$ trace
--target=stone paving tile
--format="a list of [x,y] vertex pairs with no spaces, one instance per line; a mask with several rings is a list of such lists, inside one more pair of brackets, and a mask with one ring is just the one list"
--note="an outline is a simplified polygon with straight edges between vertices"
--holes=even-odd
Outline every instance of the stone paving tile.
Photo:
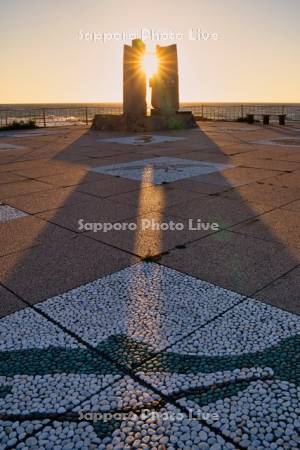
[[292,150],[289,154],[287,154],[280,158],[281,159],[282,159],[289,162],[296,162],[300,163],[300,155],[299,151]]
[[[33,138],[20,139],[16,138],[10,139],[6,138],[5,140],[14,146],[18,146],[20,149],[15,149],[0,151],[0,155],[4,156],[9,155],[13,157],[16,161],[23,158],[30,159],[33,157],[36,159],[35,155],[42,152],[47,149],[48,146],[51,146],[51,143],[54,144],[53,138],[48,138],[41,139]],[[56,140],[56,144],[58,143]]]
[[[138,153],[132,151],[130,152],[123,153],[117,156],[108,156],[102,157],[101,157],[100,153],[98,158],[95,157],[84,160],[84,162],[86,166],[92,169],[94,168],[98,168],[100,166],[106,166],[114,164],[133,162],[140,161],[138,160],[143,160],[145,155],[140,155],[140,153],[136,154]],[[105,176],[109,175],[111,174],[105,174]]]
[[75,169],[72,171],[70,170],[63,174],[58,174],[52,175],[45,177],[39,178],[39,181],[43,182],[48,187],[52,185],[56,187],[67,187],[77,185],[84,183],[95,182],[100,181],[105,178],[99,174],[91,173],[86,171],[86,169],[80,170]]
[[12,163],[15,159],[11,154],[5,154],[5,157],[4,155],[0,153],[0,173],[10,172],[9,171],[7,168],[8,165]]
[[222,193],[221,196],[233,199],[234,200],[248,202],[256,202],[259,198],[259,202],[267,204],[273,207],[277,207],[282,206],[294,200],[300,199],[300,189],[289,188],[285,188],[280,186],[272,186],[266,183],[268,181],[262,181],[254,183]]
[[85,155],[80,153],[74,154],[70,153],[70,155],[64,148],[63,152],[59,152],[53,155],[53,159],[54,158],[58,161],[67,162],[70,164],[78,165],[79,167],[85,164],[87,160]]
[[28,180],[24,181],[21,181],[13,183],[3,184],[0,185],[0,201],[8,198],[27,193],[31,193],[45,190],[49,190],[53,187],[51,185],[33,180]]
[[300,163],[291,162],[278,160],[273,160],[270,158],[266,159],[260,158],[255,158],[251,155],[238,155],[237,157],[233,156],[231,162],[242,167],[250,167],[264,169],[272,170],[281,172],[299,170],[300,168]]
[[[43,431],[35,434],[35,445],[40,448],[47,440],[50,435],[53,440],[53,444],[58,448],[68,448],[74,437],[78,443],[79,448],[83,446],[90,449],[121,448],[127,449],[136,448],[142,449],[191,448],[232,449],[236,447],[231,443],[226,441],[205,424],[201,424],[196,418],[189,418],[188,413],[183,411],[149,389],[128,376],[126,376],[79,406],[73,409],[63,421],[56,421],[46,426]],[[104,420],[105,415],[112,418]],[[17,446],[16,450],[23,448]]]
[[48,223],[38,218],[30,216],[19,217],[18,220],[11,220],[3,222],[0,221],[0,256],[6,255],[13,252],[43,244],[53,243],[61,241],[61,240],[70,239],[76,236],[75,234],[69,231],[50,223]]
[[37,136],[33,136],[29,134],[26,137],[24,134],[21,130],[17,130],[14,132],[9,131],[3,132],[2,130],[0,140],[4,142],[7,142],[22,146],[26,146],[37,145],[54,140],[53,135],[52,137],[46,136],[39,136],[37,140]]
[[156,256],[173,248],[179,246],[183,246],[188,242],[195,240],[212,233],[216,232],[217,224],[215,224],[215,228],[197,229],[196,221],[192,221],[192,226],[187,219],[183,219],[173,216],[168,216],[161,212],[151,212],[153,213],[144,214],[140,217],[132,218],[125,222],[129,225],[125,230],[113,230],[105,232],[102,230],[89,231],[84,234],[99,241],[107,243],[144,258]]
[[268,179],[277,175],[276,171],[258,169],[244,168],[237,167],[237,168],[230,169],[211,174],[205,175],[201,175],[197,177],[193,178],[193,180],[198,180],[204,183],[206,182],[217,185],[224,186],[232,187],[245,185],[255,181],[261,180]]
[[199,219],[203,222],[210,223],[215,222],[219,224],[220,228],[226,228],[254,217],[273,208],[271,206],[258,203],[242,203],[219,196],[213,197],[201,197],[198,199],[192,199],[188,203],[171,206],[166,208],[165,213],[176,216],[186,218]]
[[243,134],[249,132],[254,132],[261,131],[261,128],[257,126],[249,125],[244,125],[242,126],[238,124],[234,123],[226,123],[225,126],[222,126],[218,127],[218,130],[222,132],[223,131],[228,133],[235,132],[239,133],[242,132]]
[[256,150],[256,148],[250,143],[246,143],[242,142],[230,144],[231,143],[224,142],[223,144],[219,144],[219,147],[218,145],[220,155],[227,156],[227,158],[232,157],[239,155],[251,155],[255,154]]
[[150,155],[158,152],[161,156],[165,156],[179,154],[188,154],[192,152],[204,153],[208,152],[215,153],[219,152],[220,154],[219,148],[210,138],[202,134],[197,136],[194,136],[192,140],[190,136],[186,135],[184,141],[172,142],[154,145],[152,146],[149,145],[136,147],[133,149],[136,154]]
[[132,191],[141,189],[152,185],[148,183],[141,183],[140,181],[130,180],[126,179],[107,175],[105,178],[98,182],[88,183],[83,184],[78,186],[78,191],[88,194],[97,196],[102,197],[107,197]]
[[84,231],[83,225],[86,223],[101,223],[121,221],[125,220],[130,217],[135,216],[137,212],[135,208],[131,205],[117,201],[111,200],[113,197],[110,199],[94,198],[90,196],[88,200],[83,203],[63,207],[46,212],[38,213],[37,215],[44,220],[57,224],[61,226],[77,232],[81,232]]
[[2,286],[0,284],[0,318],[1,318],[18,310],[22,309],[27,306],[26,305],[26,304],[13,294]]
[[273,186],[278,186],[296,188],[300,189],[300,171],[294,171],[296,172],[286,174],[278,175],[280,176],[273,177],[267,180],[265,180],[265,182]]
[[[41,166],[37,167],[16,169],[16,174],[29,178],[33,178],[37,179],[49,176],[54,175],[62,174],[75,171],[79,172],[81,168],[76,165],[68,163],[58,162],[52,160],[50,164],[45,164]],[[47,149],[47,156],[49,151]]]
[[123,146],[120,148],[116,148],[110,144],[105,147],[96,140],[89,144],[86,144],[80,141],[74,145],[69,146],[67,150],[67,154],[75,155],[80,156],[84,156],[86,159],[91,158],[101,158],[121,155],[122,154],[132,152],[133,150],[132,148],[128,148],[125,150]]
[[300,247],[300,212],[286,210],[279,208],[275,210],[264,214],[258,217],[245,222],[242,224],[234,226],[230,229],[234,231],[268,241],[274,241],[280,244],[282,244],[293,253],[294,246]]
[[294,211],[298,212],[299,210],[300,212],[300,200],[297,200],[282,206],[280,209]]
[[264,159],[269,158],[275,160],[286,160],[286,159],[290,154],[289,149],[285,147],[286,148],[276,146],[270,147],[272,146],[268,146],[256,144],[252,145],[253,150],[249,155],[250,157],[250,155],[254,158],[260,158]]
[[206,136],[216,145],[220,147],[227,146],[232,145],[230,146],[239,145],[247,145],[247,143],[241,142],[241,139],[228,134],[212,133],[206,133]]
[[80,145],[81,149],[86,156],[87,157],[91,155],[93,157],[103,158],[108,157],[111,155],[115,157],[124,154],[129,154],[134,152],[138,149],[136,147],[128,145],[125,146],[122,144],[100,141],[99,138],[102,134],[101,132],[91,140],[88,143],[81,139],[77,144]]
[[[110,201],[122,204],[123,205],[130,205],[135,214],[138,213],[139,215],[147,213],[154,210],[160,210],[178,204],[186,204],[194,199],[197,202],[205,202],[207,196],[197,192],[195,192],[173,189],[168,186],[156,186],[148,187],[130,192],[113,196],[109,198]],[[131,218],[133,215],[131,212]]]
[[8,154],[4,157],[0,155],[0,173],[14,172],[9,168],[9,166],[20,162],[24,162],[33,161],[33,159],[28,155],[18,155],[17,159],[15,155]]
[[148,356],[149,350],[156,351],[162,350],[238,302],[242,300],[242,296],[201,281],[157,264],[144,262],[122,270],[50,299],[37,305],[38,308],[89,343],[104,352],[119,363],[122,362],[131,366],[139,363]]
[[164,182],[169,182],[181,179],[188,178],[202,174],[215,172],[232,166],[219,163],[214,163],[177,158],[159,157],[160,158],[155,158],[136,161],[120,164],[116,164],[109,166],[94,167],[92,170],[99,173],[119,176],[139,181],[150,182],[154,184],[161,184]]
[[17,219],[23,217],[28,215],[23,211],[21,211],[10,206],[6,204],[2,204],[0,201],[0,225],[1,227],[1,223],[6,222]]
[[2,175],[1,173],[0,184],[5,184],[24,180],[24,177],[21,176],[14,173],[3,173]]
[[228,187],[224,186],[220,186],[212,184],[206,183],[207,182],[203,183],[197,179],[199,178],[197,176],[195,180],[195,178],[176,181],[171,183],[168,183],[168,188],[182,189],[186,191],[190,191],[202,193],[207,194],[214,194],[222,192],[228,189]]
[[76,187],[72,187],[70,188],[62,188],[39,192],[25,195],[21,195],[16,197],[10,197],[7,201],[8,204],[16,208],[19,208],[31,214],[34,214],[50,210],[57,209],[61,207],[66,207],[75,204],[79,203],[83,203],[88,200],[90,200],[90,197],[78,191]]
[[8,287],[30,303],[35,303],[51,296],[59,294],[93,280],[135,263],[137,259],[121,251],[82,236],[78,236],[74,239],[61,240],[14,253],[0,258],[0,280],[4,286]]
[[181,271],[240,293],[247,294],[253,294],[257,290],[262,288],[298,265],[299,261],[299,255],[292,253],[283,245],[273,242],[262,241],[251,237],[227,231],[221,231],[221,232],[208,236],[196,242],[190,244],[184,249],[177,249],[173,250],[167,255],[163,255],[160,261],[167,266]]
[[13,171],[8,167],[10,166],[17,163],[18,162],[28,161],[30,159],[29,158],[25,152],[22,152],[18,153],[18,157],[10,152],[5,152],[5,154],[4,154],[0,152],[0,174]]
[[[172,157],[177,158],[194,159],[198,158],[189,158],[189,156],[195,154],[197,150],[199,152],[197,148],[193,150],[190,154],[187,154],[187,150],[184,146],[180,147],[172,145],[173,146],[169,146],[157,147],[138,147],[135,151],[135,155],[140,158],[142,156],[148,159],[152,159],[155,157]],[[206,160],[205,155],[206,157],[207,153],[203,151],[204,157],[198,159]],[[223,161],[216,161],[219,162],[225,162]]]
[[[171,347],[138,369],[138,375],[164,395],[173,397],[179,405],[195,410],[199,409],[208,415],[207,421],[243,448],[256,449],[284,448],[291,449],[297,448],[299,437],[297,433],[299,405],[299,356],[300,318],[294,315],[250,299],[238,305],[217,319]],[[220,418],[214,421],[212,414],[217,414]]]
[[[41,159],[33,161],[29,160],[21,161],[15,161],[8,163],[1,163],[0,168],[0,172],[2,173],[9,172],[16,173],[18,170],[38,168],[41,167],[41,168],[45,167],[45,165],[50,164],[52,163],[48,161],[50,160],[43,158],[45,159]],[[0,154],[0,161],[2,162],[3,160]]]
[[1,339],[0,344],[0,379],[1,383],[0,398],[0,448],[16,447],[17,439],[24,439],[34,431],[40,428],[51,419],[74,407],[111,383],[121,377],[120,372],[107,361],[88,349],[30,308],[26,308],[0,320]]
[[228,164],[231,164],[230,158],[225,153],[224,155],[218,146],[216,149],[212,149],[206,148],[202,150],[199,151],[199,149],[189,152],[183,149],[179,153],[177,149],[177,154],[173,156],[181,157],[187,159],[199,161],[204,161]]
[[300,295],[300,268],[298,267],[293,270],[272,283],[262,290],[255,294],[255,298],[280,308],[282,308],[300,315],[300,303],[299,299]]

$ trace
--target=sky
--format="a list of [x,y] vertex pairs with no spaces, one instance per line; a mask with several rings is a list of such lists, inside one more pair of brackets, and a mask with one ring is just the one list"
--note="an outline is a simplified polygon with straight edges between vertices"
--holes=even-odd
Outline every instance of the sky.
[[[153,52],[156,44],[165,45],[177,42],[179,66],[180,102],[300,102],[300,35],[299,31],[300,15],[300,0],[146,0],[0,0],[0,103],[101,102],[122,102],[122,59],[124,43],[130,43],[130,35],[151,32],[155,34],[145,40],[148,50]],[[192,30],[198,30],[200,34],[196,35]],[[106,42],[102,41],[106,32]]]

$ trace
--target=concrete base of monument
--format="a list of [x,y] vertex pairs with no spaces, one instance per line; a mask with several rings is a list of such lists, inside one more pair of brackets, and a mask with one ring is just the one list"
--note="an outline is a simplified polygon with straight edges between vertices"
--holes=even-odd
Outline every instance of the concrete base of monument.
[[107,115],[99,114],[95,115],[92,125],[92,129],[104,131],[119,131],[142,132],[160,131],[169,130],[196,128],[197,124],[192,112],[188,111],[179,111],[172,114],[152,114],[151,116],[135,115]]

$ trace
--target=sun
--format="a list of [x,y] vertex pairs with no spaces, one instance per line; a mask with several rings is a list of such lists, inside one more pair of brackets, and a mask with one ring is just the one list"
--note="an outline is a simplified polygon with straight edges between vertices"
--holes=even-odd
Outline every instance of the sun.
[[151,53],[146,53],[143,57],[141,62],[141,66],[144,71],[145,72],[147,77],[149,78],[155,73],[158,71],[158,59],[156,55]]

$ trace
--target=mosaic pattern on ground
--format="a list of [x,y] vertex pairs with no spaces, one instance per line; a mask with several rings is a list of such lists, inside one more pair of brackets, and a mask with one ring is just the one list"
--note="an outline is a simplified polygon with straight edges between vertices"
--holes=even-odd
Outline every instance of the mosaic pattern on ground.
[[228,132],[242,132],[257,131],[261,129],[259,127],[251,126],[249,127],[231,127],[233,128],[227,127],[221,127],[217,128],[221,131]]
[[64,132],[63,130],[48,130],[38,129],[36,130],[24,131],[20,131],[16,132],[12,131],[1,132],[1,137],[20,138],[33,137],[48,136],[65,133]]
[[178,158],[164,157],[156,157],[156,158],[134,161],[126,163],[95,167],[90,170],[99,173],[122,177],[134,180],[156,184],[160,184],[211,173],[221,171],[225,169],[233,167],[233,166],[229,164],[215,163]]
[[22,150],[26,148],[26,147],[18,145],[10,144],[11,143],[0,142],[0,151],[18,150]]
[[263,140],[255,142],[253,143],[267,145],[288,146],[294,146],[299,147],[300,145],[300,139],[295,137],[291,137],[283,136],[285,137],[280,137],[272,139]]
[[[299,444],[299,368],[300,320],[297,316],[154,263],[140,263],[40,303],[35,311],[30,307],[0,319],[0,449],[73,449],[170,448],[219,450],[236,448],[259,449],[295,449]],[[103,413],[110,413],[109,418],[104,420]]]
[[116,137],[98,140],[101,142],[114,143],[132,145],[136,145],[140,146],[141,145],[158,144],[168,142],[173,142],[187,139],[184,137],[180,137],[160,135],[154,135],[149,134],[145,135],[138,135],[130,136]]
[[29,215],[24,212],[14,208],[8,205],[5,205],[0,203],[0,223],[8,221],[19,218],[19,217],[23,217]]

